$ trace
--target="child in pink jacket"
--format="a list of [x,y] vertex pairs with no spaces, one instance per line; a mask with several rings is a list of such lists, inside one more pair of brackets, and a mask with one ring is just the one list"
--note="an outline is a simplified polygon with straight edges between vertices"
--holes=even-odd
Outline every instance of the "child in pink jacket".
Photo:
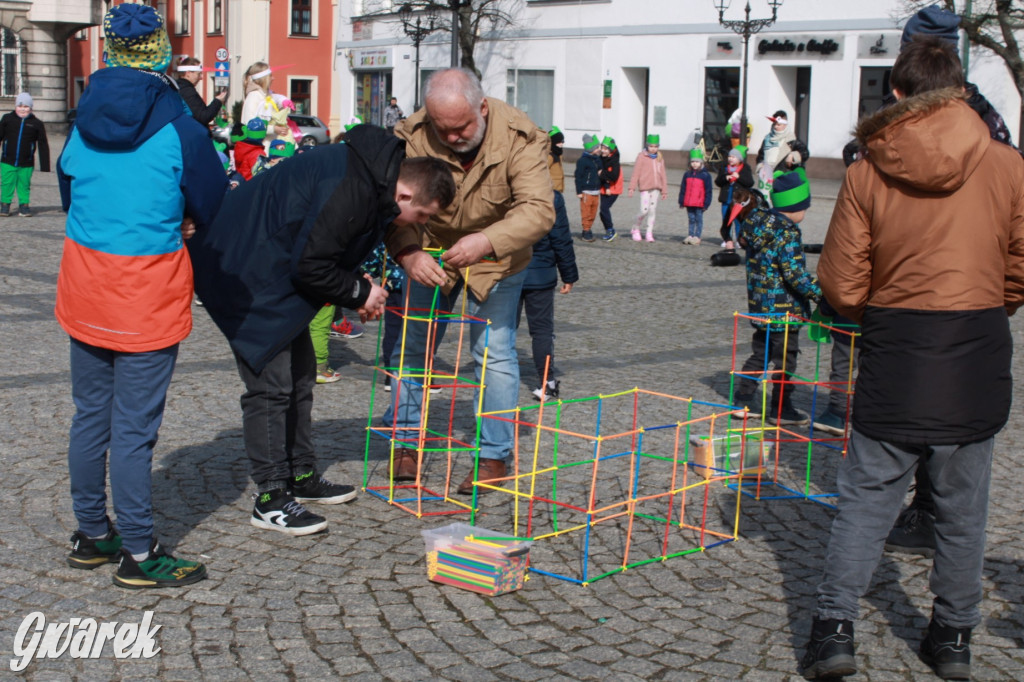
[[647,136],[645,149],[637,156],[630,179],[628,193],[631,198],[635,190],[640,189],[641,207],[631,232],[633,241],[641,241],[640,228],[646,217],[647,222],[646,242],[654,242],[653,231],[659,194],[661,199],[667,199],[667,179],[664,159],[659,150],[660,136],[652,133]]

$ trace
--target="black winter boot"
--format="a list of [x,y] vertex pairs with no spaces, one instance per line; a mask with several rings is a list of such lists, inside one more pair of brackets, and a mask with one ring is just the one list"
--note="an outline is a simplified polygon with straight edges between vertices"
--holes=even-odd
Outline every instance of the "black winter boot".
[[831,619],[820,620],[816,617],[812,624],[811,637],[801,664],[804,678],[810,680],[839,678],[856,674],[856,667],[854,657],[854,629],[852,621]]
[[926,636],[920,646],[920,657],[922,661],[931,666],[939,677],[945,680],[969,680],[971,676],[970,667],[970,647],[971,629],[941,626],[933,619],[929,625]]

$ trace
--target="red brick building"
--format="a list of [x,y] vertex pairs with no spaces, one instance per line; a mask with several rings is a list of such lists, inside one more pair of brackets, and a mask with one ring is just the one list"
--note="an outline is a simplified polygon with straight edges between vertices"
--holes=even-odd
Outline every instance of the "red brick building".
[[[316,115],[334,131],[338,131],[340,105],[334,64],[334,45],[337,10],[333,0],[160,0],[152,3],[164,17],[175,58],[194,55],[210,70],[218,63],[218,51],[226,50],[228,57],[229,70],[227,111],[234,102],[243,100],[242,76],[249,65],[257,61],[268,62],[275,71],[274,90],[294,100],[298,112]],[[68,108],[76,107],[91,72],[104,67],[102,26],[94,26],[79,31],[68,40]],[[204,99],[210,100],[216,92],[217,73],[207,71],[197,88]]]

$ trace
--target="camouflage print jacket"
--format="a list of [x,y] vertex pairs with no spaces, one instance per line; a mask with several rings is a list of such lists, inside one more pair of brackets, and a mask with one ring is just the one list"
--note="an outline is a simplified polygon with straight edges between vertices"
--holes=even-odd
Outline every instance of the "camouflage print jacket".
[[[764,208],[756,208],[740,224],[740,242],[746,250],[746,263],[748,311],[753,314],[783,314],[788,313],[810,317],[810,303],[821,300],[821,291],[816,277],[808,272],[802,248],[801,232],[798,226],[781,213]],[[781,331],[781,325],[772,325],[772,331]],[[753,323],[756,328],[767,328],[766,324]]]

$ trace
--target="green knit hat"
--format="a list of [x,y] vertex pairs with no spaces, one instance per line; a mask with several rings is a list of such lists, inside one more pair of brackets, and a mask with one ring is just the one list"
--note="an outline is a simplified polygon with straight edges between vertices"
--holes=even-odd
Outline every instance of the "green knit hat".
[[609,136],[605,136],[601,141],[601,145],[605,146],[610,150],[615,150],[617,147],[615,142],[613,138]]
[[647,145],[660,145],[660,135],[656,134],[648,134],[646,140]]
[[588,134],[583,136],[583,146],[585,151],[590,151],[597,147],[599,143],[598,139],[596,135],[590,135]]
[[268,155],[272,157],[282,157],[287,158],[293,156],[295,152],[295,145],[280,139],[276,139],[269,145]]
[[775,208],[780,211],[795,213],[807,209],[811,204],[810,186],[804,168],[798,167],[792,171],[788,172],[778,171],[774,173],[771,194],[772,203]]
[[692,162],[692,160],[699,160],[704,161],[704,156],[700,149],[701,148],[692,148],[689,153],[689,158]]
[[548,132],[548,136],[550,137],[562,132],[558,127],[559,126],[552,126],[551,130]]

